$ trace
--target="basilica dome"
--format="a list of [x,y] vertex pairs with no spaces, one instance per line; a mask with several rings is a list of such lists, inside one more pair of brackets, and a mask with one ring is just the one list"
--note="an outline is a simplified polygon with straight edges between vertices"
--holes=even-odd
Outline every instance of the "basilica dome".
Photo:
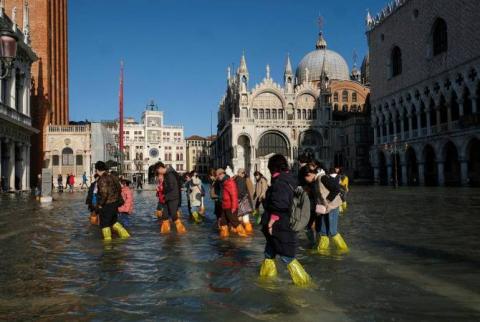
[[308,70],[308,81],[319,81],[323,70],[330,81],[331,80],[349,80],[350,78],[348,65],[344,58],[341,55],[334,51],[327,49],[327,45],[321,33],[320,34],[316,46],[316,50],[309,53],[300,61],[296,71],[297,80],[299,84],[303,83],[307,78],[307,68]]

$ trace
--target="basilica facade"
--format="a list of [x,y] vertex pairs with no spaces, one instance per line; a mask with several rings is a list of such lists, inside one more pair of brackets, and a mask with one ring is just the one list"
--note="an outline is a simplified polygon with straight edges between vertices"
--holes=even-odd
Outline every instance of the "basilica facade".
[[[241,58],[239,67],[233,76],[228,68],[226,93],[221,100],[218,113],[217,137],[212,146],[213,167],[224,167],[228,165],[234,169],[244,168],[252,173],[257,170],[268,176],[267,163],[270,156],[276,153],[285,155],[291,165],[301,153],[309,153],[326,166],[341,165],[353,173],[354,169],[364,169],[357,176],[369,177],[368,160],[368,131],[355,131],[357,127],[366,127],[363,121],[366,115],[369,89],[362,80],[361,72],[355,67],[351,72],[344,58],[336,52],[327,48],[327,43],[321,32],[314,50],[303,58],[294,72],[290,58],[286,59],[282,84],[275,83],[270,74],[270,68],[267,64],[265,77],[262,82],[252,87],[248,86],[250,77],[245,53]],[[357,151],[357,145],[350,149],[351,142],[362,141],[354,138],[363,134],[366,147]],[[349,142],[348,133],[352,136]]]

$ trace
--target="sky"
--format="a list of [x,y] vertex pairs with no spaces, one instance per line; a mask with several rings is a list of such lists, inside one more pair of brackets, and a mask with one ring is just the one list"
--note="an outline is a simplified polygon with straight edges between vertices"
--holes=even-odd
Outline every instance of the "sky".
[[364,22],[367,8],[374,14],[386,5],[387,0],[335,0],[170,0],[69,0],[69,97],[70,119],[74,121],[88,120],[92,121],[109,120],[118,117],[119,68],[121,59],[125,65],[125,78],[124,101],[125,115],[139,119],[148,102],[153,99],[165,114],[165,125],[183,125],[187,136],[195,134],[206,136],[216,132],[216,117],[219,103],[226,89],[226,69],[228,65],[238,66],[241,54],[245,50],[250,77],[249,85],[253,86],[265,77],[265,65],[270,64],[272,78],[278,83],[283,84],[283,70],[288,52],[294,68],[305,55],[314,49],[319,29],[318,16],[323,16],[323,32],[329,48],[338,52],[346,59],[351,68],[353,61],[353,52],[357,51],[359,67],[367,51]]

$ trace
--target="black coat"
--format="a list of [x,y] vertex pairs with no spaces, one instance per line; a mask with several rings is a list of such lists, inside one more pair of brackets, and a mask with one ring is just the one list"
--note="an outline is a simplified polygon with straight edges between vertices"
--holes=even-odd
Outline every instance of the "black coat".
[[166,172],[165,174],[163,183],[164,187],[165,201],[181,200],[181,186],[180,177],[179,175],[173,168],[169,167]]

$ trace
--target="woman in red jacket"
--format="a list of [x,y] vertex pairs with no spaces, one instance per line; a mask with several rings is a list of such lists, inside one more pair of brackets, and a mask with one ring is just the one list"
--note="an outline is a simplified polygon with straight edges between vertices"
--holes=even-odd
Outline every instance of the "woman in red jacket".
[[243,227],[240,223],[238,219],[237,213],[238,209],[238,194],[235,182],[234,180],[225,174],[225,170],[220,168],[216,172],[216,177],[220,184],[222,188],[221,193],[222,214],[219,220],[220,228],[220,237],[228,237],[229,233],[229,225],[231,226],[232,232],[236,233],[242,237],[248,237]]

